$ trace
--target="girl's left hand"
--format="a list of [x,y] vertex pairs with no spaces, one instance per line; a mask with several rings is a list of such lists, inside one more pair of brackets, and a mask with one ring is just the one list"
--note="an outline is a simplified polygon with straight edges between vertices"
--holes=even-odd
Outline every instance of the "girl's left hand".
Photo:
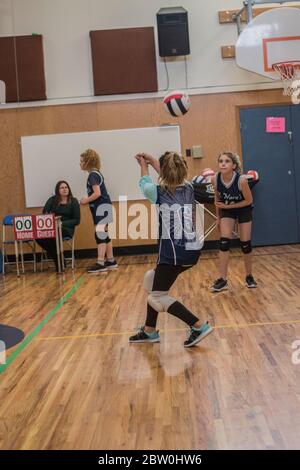
[[217,208],[222,209],[229,209],[230,207],[230,205],[227,205],[221,202],[216,202],[215,205]]
[[145,154],[141,153],[135,156],[135,158],[141,166],[142,165],[146,165],[144,164],[148,165],[148,163],[145,158]]
[[80,201],[81,206],[82,205],[85,205],[89,203],[89,201],[87,197],[83,197]]

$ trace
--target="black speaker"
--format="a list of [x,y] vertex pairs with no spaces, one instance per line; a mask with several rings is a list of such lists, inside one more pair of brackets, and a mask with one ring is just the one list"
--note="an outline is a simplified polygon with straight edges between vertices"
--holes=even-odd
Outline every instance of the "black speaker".
[[157,16],[159,51],[160,57],[187,55],[191,53],[190,52],[188,22],[188,15],[186,10],[181,7],[174,7],[170,8],[162,8],[158,11]]

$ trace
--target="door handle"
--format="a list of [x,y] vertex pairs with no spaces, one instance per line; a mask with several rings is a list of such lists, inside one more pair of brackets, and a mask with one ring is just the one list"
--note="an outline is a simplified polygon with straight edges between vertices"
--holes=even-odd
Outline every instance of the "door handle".
[[293,142],[293,136],[292,131],[288,131],[287,133],[288,135],[288,139],[290,144],[294,143]]
[[290,170],[288,170],[288,175],[292,175],[292,171]]

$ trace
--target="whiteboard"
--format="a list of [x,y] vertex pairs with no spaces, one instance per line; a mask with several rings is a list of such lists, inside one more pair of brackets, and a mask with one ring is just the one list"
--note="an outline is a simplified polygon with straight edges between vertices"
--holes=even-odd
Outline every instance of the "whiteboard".
[[[31,136],[21,136],[21,142],[25,193],[26,208],[43,206],[49,197],[54,194],[55,185],[60,180],[66,180],[70,185],[73,195],[79,199],[86,195],[86,182],[88,174],[82,171],[79,166],[80,156],[88,147],[97,151],[101,158],[101,164],[106,186],[112,200],[117,201],[125,196],[130,200],[145,199],[138,185],[140,174],[140,168],[133,156],[141,152],[149,153],[156,157],[168,150],[181,153],[180,134],[179,126],[166,125],[159,127],[88,132]],[[156,183],[157,174],[150,168],[150,175]]]

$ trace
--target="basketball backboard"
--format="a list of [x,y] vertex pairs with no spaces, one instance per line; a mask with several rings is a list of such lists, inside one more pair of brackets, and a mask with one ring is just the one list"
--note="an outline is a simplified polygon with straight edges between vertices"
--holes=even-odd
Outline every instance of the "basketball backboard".
[[300,8],[281,7],[270,10],[260,14],[247,24],[245,28],[239,36],[236,45],[236,62],[238,66],[245,69],[275,80],[278,80],[278,75],[273,71],[272,66],[274,63],[300,60]]

